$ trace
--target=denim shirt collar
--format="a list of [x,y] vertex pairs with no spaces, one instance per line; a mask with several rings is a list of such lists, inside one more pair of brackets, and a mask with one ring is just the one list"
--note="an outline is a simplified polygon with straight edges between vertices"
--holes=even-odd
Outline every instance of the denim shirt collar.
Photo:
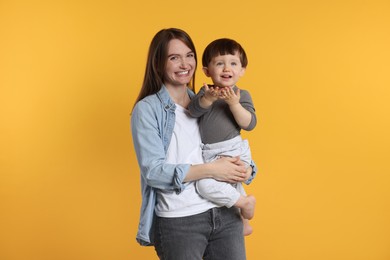
[[[157,92],[157,96],[163,105],[163,106],[165,110],[175,109],[176,107],[176,106],[169,94],[169,93],[165,85],[162,85],[161,89]],[[187,88],[187,92],[191,100],[195,95],[195,94],[191,89]]]
[[163,85],[159,91],[158,90],[157,96],[162,104],[164,109],[166,110],[173,109],[173,111],[176,107],[175,104],[171,98],[167,89],[165,85]]

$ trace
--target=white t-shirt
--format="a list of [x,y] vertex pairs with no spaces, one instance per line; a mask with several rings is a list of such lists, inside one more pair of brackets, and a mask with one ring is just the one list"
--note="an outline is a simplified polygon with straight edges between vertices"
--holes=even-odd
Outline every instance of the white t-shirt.
[[[197,119],[191,117],[186,109],[176,104],[175,116],[176,115],[174,130],[167,153],[166,162],[172,164],[203,164],[201,141]],[[194,182],[187,182],[184,190],[179,195],[174,191],[169,191],[157,190],[157,204],[155,208],[156,215],[162,217],[181,217],[195,215],[206,211],[211,208],[216,207],[216,205],[200,196],[196,191],[195,184]]]

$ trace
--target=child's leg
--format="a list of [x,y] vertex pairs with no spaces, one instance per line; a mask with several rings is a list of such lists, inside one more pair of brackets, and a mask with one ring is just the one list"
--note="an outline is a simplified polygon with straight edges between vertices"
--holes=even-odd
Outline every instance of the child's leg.
[[[242,210],[240,210],[243,223],[243,232],[244,236],[247,236],[253,233],[253,229],[251,225],[250,224],[249,219],[244,218],[242,214]],[[238,184],[237,186],[236,184],[236,189],[239,191],[242,196],[246,197],[246,193],[244,189],[242,184]],[[249,214],[248,213],[247,211],[245,215]],[[251,214],[250,212],[249,215]]]
[[249,219],[253,219],[256,200],[255,200],[254,196],[246,196],[246,195],[241,183],[236,185],[237,189],[230,184],[225,182],[220,182],[213,179],[204,179],[197,181],[196,186],[197,190],[201,196],[221,206],[225,206],[229,208],[235,206],[240,209],[244,227],[243,232],[245,236],[249,235],[253,232],[253,228],[249,225]]
[[241,209],[241,214],[244,218],[249,219],[253,218],[255,205],[256,201],[254,197],[255,196],[247,196],[243,186],[241,183],[239,183],[235,185],[237,190],[241,195],[240,197],[234,205],[235,206]]
[[[242,184],[237,184],[237,189],[230,184],[225,182],[220,182],[210,178],[197,181],[196,186],[197,190],[201,196],[217,204],[217,205],[229,207],[234,206],[238,207],[241,211],[241,214],[244,218],[249,219],[253,218],[255,205],[256,201],[253,195],[246,196],[242,187]],[[242,192],[245,195],[241,195]]]
[[229,208],[231,207],[240,199],[241,195],[239,191],[237,191],[235,187],[228,183],[215,180],[215,179],[208,178],[206,179],[201,179],[196,182],[196,188],[198,192],[202,197],[207,199],[211,201],[220,206],[225,206]]
[[253,218],[254,214],[255,206],[256,202],[255,197],[251,195],[247,196],[245,196],[241,195],[240,197],[234,205],[234,206],[238,207],[241,211],[241,213],[242,217],[249,220]]

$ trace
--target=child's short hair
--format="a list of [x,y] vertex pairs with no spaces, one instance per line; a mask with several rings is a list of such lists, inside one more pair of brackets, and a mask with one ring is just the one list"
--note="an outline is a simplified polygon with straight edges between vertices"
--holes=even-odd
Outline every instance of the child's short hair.
[[241,64],[243,68],[247,68],[248,60],[246,54],[244,50],[240,44],[234,40],[226,38],[222,38],[212,41],[206,48],[203,53],[202,59],[202,63],[203,67],[207,67],[213,58],[219,55],[225,55],[229,54],[234,55],[237,53],[239,54]]

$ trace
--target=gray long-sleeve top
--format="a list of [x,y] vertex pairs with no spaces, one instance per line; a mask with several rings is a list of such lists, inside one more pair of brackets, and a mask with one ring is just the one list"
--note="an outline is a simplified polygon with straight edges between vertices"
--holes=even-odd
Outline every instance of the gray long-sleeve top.
[[[196,96],[192,100],[188,107],[190,112],[191,116],[200,118],[199,123],[201,138],[203,143],[206,144],[214,143],[224,141],[235,137],[240,134],[241,129],[235,120],[233,115],[230,110],[228,104],[223,100],[216,100],[210,107],[205,109],[200,106],[199,100],[204,94],[204,88],[202,87]],[[248,91],[244,90],[240,90],[240,104],[251,113],[252,117],[251,121],[248,127],[243,130],[249,131],[253,130],[257,123],[254,106],[252,100],[252,99]],[[235,86],[233,91],[237,91],[237,87]]]

